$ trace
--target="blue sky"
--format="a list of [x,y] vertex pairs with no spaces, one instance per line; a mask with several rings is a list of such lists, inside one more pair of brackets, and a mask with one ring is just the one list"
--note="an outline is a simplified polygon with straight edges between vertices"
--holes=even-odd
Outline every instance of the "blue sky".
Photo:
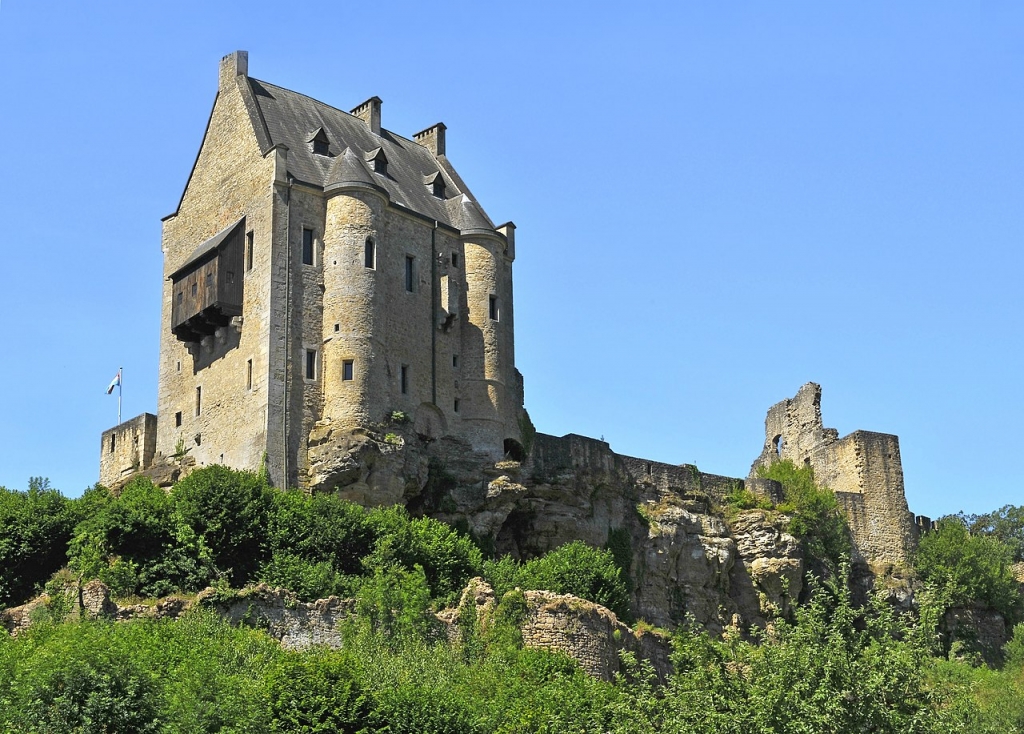
[[407,136],[441,119],[448,125],[448,155],[494,220],[516,222],[516,357],[525,378],[527,406],[539,431],[603,436],[619,452],[743,477],[762,446],[764,411],[811,379],[822,384],[824,421],[844,435],[858,428],[899,434],[909,502],[916,513],[981,512],[1024,500],[1018,482],[1024,400],[1020,279],[1024,266],[1024,6],[1009,2],[707,3],[435,3],[26,2],[0,4],[0,247],[0,485],[22,489],[37,474],[73,496],[98,478],[99,433],[116,422],[116,399],[103,393],[119,366],[125,367],[124,418],[155,410],[161,273],[160,218],[174,210],[197,151],[215,92],[219,57],[238,48],[250,51],[250,74],[348,110],[374,94],[383,98],[383,126]]

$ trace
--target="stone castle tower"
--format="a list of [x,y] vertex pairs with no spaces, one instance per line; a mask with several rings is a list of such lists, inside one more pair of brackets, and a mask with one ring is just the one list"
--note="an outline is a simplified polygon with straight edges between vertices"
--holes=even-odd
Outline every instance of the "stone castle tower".
[[445,156],[445,125],[438,123],[406,139],[381,127],[381,100],[375,96],[347,113],[303,95],[248,77],[248,53],[239,50],[221,60],[218,91],[199,153],[176,211],[163,219],[164,276],[157,418],[145,414],[103,433],[100,482],[108,485],[158,459],[187,451],[196,462],[256,470],[265,462],[271,481],[278,486],[303,486],[307,479],[309,434],[326,426],[346,432],[371,427],[399,411],[413,419],[417,433],[430,437],[457,436],[493,458],[521,452],[522,379],[514,364],[512,265],[515,255],[514,224],[494,225]]

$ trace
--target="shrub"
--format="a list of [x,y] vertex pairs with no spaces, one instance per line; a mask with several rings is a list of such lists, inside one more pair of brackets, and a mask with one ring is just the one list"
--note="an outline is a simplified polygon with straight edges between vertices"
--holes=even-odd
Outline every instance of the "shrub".
[[363,724],[370,712],[370,700],[364,693],[354,670],[354,661],[343,655],[328,653],[321,650],[304,655],[293,654],[268,676],[270,725],[271,731],[301,734],[354,734],[367,731]]
[[1004,615],[1011,622],[1019,618],[1021,601],[1018,585],[1010,568],[1013,555],[1011,549],[995,537],[971,534],[961,519],[948,516],[938,521],[936,529],[922,535],[915,560],[915,566],[922,579],[946,591],[950,605],[958,606],[975,602],[988,606]]
[[758,476],[779,481],[783,487],[783,502],[776,509],[792,516],[787,530],[802,540],[809,557],[828,573],[835,573],[844,561],[850,557],[851,545],[849,530],[844,514],[831,490],[817,485],[812,466],[797,467],[788,459],[758,469]]
[[265,558],[266,534],[272,500],[272,492],[263,478],[251,472],[235,471],[223,466],[209,466],[196,471],[176,484],[172,495],[175,521],[190,528],[200,542],[211,551],[213,564],[237,586],[244,585],[253,577]]
[[522,564],[507,556],[484,564],[484,573],[499,598],[516,586],[525,590],[546,590],[561,594],[571,594],[605,606],[627,621],[632,621],[628,589],[611,551],[593,548],[580,541],[574,541],[537,558]]

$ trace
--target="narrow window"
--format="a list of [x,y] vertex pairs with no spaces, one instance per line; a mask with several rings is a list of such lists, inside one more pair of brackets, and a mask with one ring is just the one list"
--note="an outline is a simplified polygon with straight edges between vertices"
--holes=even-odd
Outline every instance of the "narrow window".
[[246,233],[246,271],[251,271],[253,266],[254,242],[254,234],[252,230]]
[[459,359],[457,354],[453,354],[452,357],[452,364],[453,368],[457,368],[458,366],[458,359]]
[[492,295],[489,298],[489,316],[491,320],[498,321],[499,319],[499,315],[498,300],[496,296]]
[[353,380],[354,370],[354,365],[353,360],[343,360],[342,379],[344,381],[349,381]]
[[339,332],[340,330],[340,325],[339,323],[335,323],[334,326],[334,330],[335,332]]
[[453,405],[454,412],[458,413],[460,409],[460,401],[457,397],[456,399],[455,397]]
[[317,354],[316,350],[306,350],[305,375],[307,380],[316,380],[316,361]]
[[178,291],[177,296],[177,302],[179,306],[182,304],[183,300],[183,291]]
[[213,275],[211,272],[207,272],[205,277],[205,281],[208,292],[212,287],[213,279]]
[[202,400],[202,390],[201,386],[196,386],[195,403],[195,415],[198,416],[201,414]]
[[181,370],[181,364],[180,360],[178,361],[177,362],[176,371],[180,372]]
[[175,415],[175,426],[177,427],[181,427],[182,423],[182,412],[178,411]]
[[373,269],[375,268],[375,244],[372,238],[367,238],[364,247],[364,265],[366,268]]
[[416,259],[412,256],[406,256],[405,263],[405,289],[409,292],[414,292],[414,261]]
[[116,438],[115,434],[111,434],[110,449],[110,453],[114,453],[116,444]]
[[196,298],[197,294],[197,287],[198,289],[197,283],[193,282],[192,284],[191,291],[191,296]]
[[251,392],[252,386],[252,361],[250,358],[247,362],[247,390]]
[[408,385],[409,367],[406,365],[402,365],[400,372],[400,378],[401,394],[408,394]]
[[458,253],[452,252],[451,255],[451,263],[453,267],[458,267],[459,263],[459,257]]
[[302,231],[302,263],[306,265],[314,265],[314,245],[313,230],[304,228]]

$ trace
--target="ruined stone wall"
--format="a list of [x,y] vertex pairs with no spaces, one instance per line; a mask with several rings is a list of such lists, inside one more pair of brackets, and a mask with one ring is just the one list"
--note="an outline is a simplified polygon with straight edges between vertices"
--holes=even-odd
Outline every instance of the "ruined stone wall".
[[816,482],[833,490],[848,516],[854,548],[854,560],[875,564],[907,564],[916,544],[916,525],[906,502],[898,436],[858,430],[840,440],[837,430],[823,427],[820,404],[822,388],[813,382],[802,386],[794,398],[781,401],[769,409],[765,424],[765,443],[761,454],[753,464],[750,476],[756,478],[757,470],[780,460],[790,460],[798,466],[813,466]]
[[[166,456],[174,453],[179,440],[199,465],[217,463],[244,469],[257,468],[267,447],[266,437],[270,339],[268,317],[270,309],[273,226],[271,187],[276,173],[276,155],[262,156],[242,96],[241,85],[246,83],[244,59],[235,53],[222,60],[219,90],[201,150],[177,212],[165,219],[163,227],[164,278],[159,376],[157,451]],[[246,233],[253,233],[253,266],[244,270],[243,314],[240,320],[199,343],[181,343],[171,332],[171,282],[166,278],[181,266],[202,242],[244,217]],[[197,406],[197,387],[202,390]]]
[[157,428],[157,416],[149,413],[144,413],[103,432],[101,439],[100,464],[100,483],[110,488],[118,483],[122,478],[147,467],[152,463],[156,450]]

